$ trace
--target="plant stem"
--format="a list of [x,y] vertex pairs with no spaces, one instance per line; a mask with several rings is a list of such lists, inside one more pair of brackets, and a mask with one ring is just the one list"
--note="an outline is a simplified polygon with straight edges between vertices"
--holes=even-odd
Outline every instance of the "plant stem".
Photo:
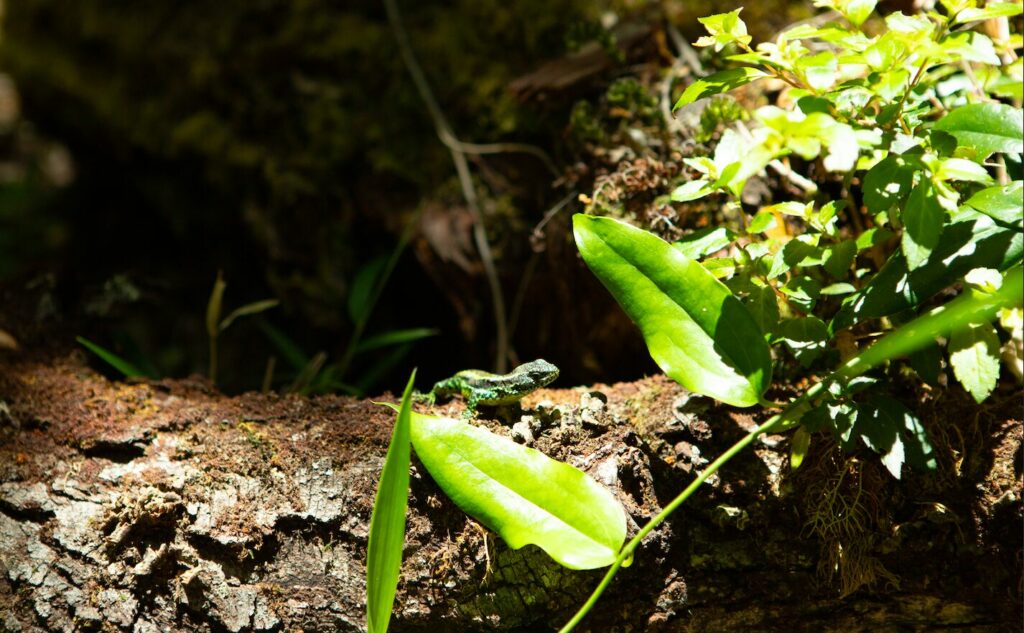
[[774,416],[750,432],[732,446],[707,467],[674,499],[657,515],[648,522],[629,543],[624,546],[619,555],[590,597],[567,624],[561,628],[559,633],[568,633],[585,617],[611,582],[624,561],[629,559],[645,537],[673,513],[682,504],[713,474],[724,464],[754,441],[757,437],[783,422],[807,397],[806,395],[792,402],[785,411]]
[[1002,307],[1019,306],[1024,302],[1024,273],[1020,267],[1008,271],[999,290],[990,294],[965,293],[956,299],[925,314],[893,331],[856,356],[798,398],[789,403],[783,411],[751,431],[708,466],[670,503],[643,527],[634,538],[627,543],[587,601],[558,633],[568,633],[585,617],[609,585],[624,561],[631,558],[643,539],[677,509],[717,470],[762,434],[771,430],[783,431],[796,425],[804,414],[830,385],[852,379],[887,361],[913,352],[936,338],[966,324],[990,320]]

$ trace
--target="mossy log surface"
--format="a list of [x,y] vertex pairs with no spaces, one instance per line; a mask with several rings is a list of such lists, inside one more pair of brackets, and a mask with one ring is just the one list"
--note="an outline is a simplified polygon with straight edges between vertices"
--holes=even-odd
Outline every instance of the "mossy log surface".
[[[302,630],[357,631],[364,627],[364,555],[372,501],[393,419],[390,411],[366,401],[337,397],[305,398],[255,394],[224,398],[201,379],[132,383],[111,382],[86,367],[78,354],[41,357],[6,352],[0,360],[0,627],[5,630],[258,631]],[[652,534],[581,629],[597,631],[914,631],[923,630],[1006,631],[1020,624],[1021,437],[1017,394],[1003,394],[1002,402],[979,413],[971,435],[945,443],[937,429],[971,404],[952,395],[923,405],[926,426],[939,438],[940,472],[922,478],[905,470],[902,482],[891,478],[873,456],[843,458],[820,437],[799,472],[789,472],[786,436],[768,436],[721,471],[673,518]],[[538,392],[525,402],[533,445],[592,474],[614,490],[626,508],[631,532],[672,498],[699,468],[761,419],[693,396],[662,377],[630,383]],[[602,573],[563,570],[533,546],[515,552],[455,508],[418,464],[414,464],[407,543],[393,627],[395,631],[552,630],[567,619],[598,581]],[[480,421],[499,433],[511,433],[505,422],[488,418]],[[458,416],[457,402],[440,411]]]

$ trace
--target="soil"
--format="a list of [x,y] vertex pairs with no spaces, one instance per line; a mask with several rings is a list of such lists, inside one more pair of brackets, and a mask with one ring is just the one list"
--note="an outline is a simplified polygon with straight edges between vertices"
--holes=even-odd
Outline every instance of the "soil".
[[[0,365],[0,630],[359,631],[364,627],[364,567],[367,527],[394,413],[368,400],[251,393],[225,398],[202,378],[127,383],[109,381],[85,366],[83,355],[4,352]],[[826,436],[817,436],[801,470],[789,470],[787,436],[769,435],[724,467],[678,513],[648,537],[580,631],[917,631],[921,630],[1006,631],[1020,624],[1022,498],[1020,392],[1007,385],[980,409],[958,391],[919,392],[917,408],[936,444],[940,470],[927,476],[905,471],[897,482],[871,454],[842,455]],[[531,432],[519,440],[584,470],[615,491],[627,512],[631,535],[675,496],[699,469],[769,414],[735,410],[687,392],[662,376],[636,382],[538,391],[523,402],[522,410],[487,411],[479,422],[499,434],[511,435],[510,423],[525,421]],[[603,573],[564,570],[531,545],[515,552],[453,505],[414,459],[406,548],[392,631],[546,631],[562,625],[585,599]],[[435,408],[437,414],[460,416],[463,405],[455,401]]]

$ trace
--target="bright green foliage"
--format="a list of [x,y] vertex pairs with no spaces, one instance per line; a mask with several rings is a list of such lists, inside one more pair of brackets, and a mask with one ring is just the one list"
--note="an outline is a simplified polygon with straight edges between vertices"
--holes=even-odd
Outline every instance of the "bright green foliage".
[[592,569],[612,565],[627,535],[625,514],[615,496],[587,475],[567,464],[551,459],[540,452],[461,421],[414,414],[412,421],[412,440],[417,455],[436,482],[460,508],[497,533],[514,549],[530,544],[537,545],[559,563],[571,569]]
[[1000,362],[999,355],[999,339],[994,327],[987,323],[969,325],[954,331],[950,337],[949,348],[950,363],[957,379],[978,402],[984,401],[995,387],[998,379]]
[[1001,104],[971,104],[955,109],[935,124],[934,129],[950,133],[959,140],[960,145],[972,151],[977,159],[983,159],[996,152],[1018,154],[1024,152],[1024,115],[1020,109]]
[[416,373],[414,369],[404,391],[378,487],[370,523],[367,551],[367,628],[370,633],[383,633],[387,630],[399,578],[404,538],[409,485],[411,409],[411,397]]
[[[821,372],[836,367],[840,354],[835,335],[858,325],[857,337],[879,333],[909,318],[929,300],[984,268],[988,288],[971,292],[995,292],[1001,276],[1024,261],[1024,209],[1021,198],[1022,110],[998,99],[1020,99],[1022,65],[1014,50],[1021,47],[1021,35],[997,36],[979,28],[979,20],[1020,14],[1019,4],[948,0],[929,14],[873,16],[876,0],[818,0],[817,6],[837,11],[844,18],[817,26],[801,23],[769,42],[753,43],[737,11],[701,19],[709,34],[696,43],[729,53],[725,58],[738,64],[694,81],[675,102],[678,108],[767,77],[785,86],[778,103],[757,108],[748,123],[726,127],[708,155],[683,159],[700,176],[675,183],[669,199],[680,204],[720,195],[726,223],[688,234],[674,244],[683,261],[695,259],[739,301],[776,351],[778,359]],[[721,398],[745,370],[707,372],[689,360],[721,345],[704,327],[702,336],[691,331],[701,304],[672,284],[698,288],[689,264],[677,265],[651,237],[579,217],[574,222],[581,255],[641,328],[652,355],[668,374],[689,388]],[[887,382],[862,379],[833,389],[829,398],[813,407],[807,424],[830,428],[849,450],[863,442],[878,452],[895,476],[904,461],[927,463],[910,457],[927,440],[920,425],[883,398]],[[948,351],[953,373],[975,398],[984,399],[994,387],[999,371],[998,339],[984,318],[954,332]],[[746,183],[768,169],[786,178],[784,159],[796,169],[813,162],[801,179],[789,178],[807,195],[751,209],[741,202]],[[942,350],[933,337],[910,362],[923,375],[937,382]],[[757,383],[731,403],[749,403],[768,383]],[[736,358],[718,353],[714,357],[723,367],[735,367]],[[849,401],[851,392],[870,388],[868,400]],[[692,340],[703,341],[700,354],[688,351]]]
[[696,42],[696,46],[713,46],[716,52],[721,51],[727,44],[736,43],[745,46],[752,40],[751,36],[747,35],[746,24],[738,17],[742,9],[737,9],[729,13],[715,15],[698,19],[706,28],[710,35],[701,38]]
[[684,92],[675,104],[673,110],[687,105],[699,99],[719,94],[739,87],[759,78],[765,77],[766,74],[753,68],[745,67],[724,70],[693,82]]
[[770,355],[762,333],[750,314],[729,290],[698,263],[655,236],[614,219],[575,215],[573,221],[576,243],[585,261],[640,328],[652,357],[668,375],[689,389],[737,406],[750,406],[757,403],[770,381],[772,368]]
[[1024,196],[1024,181],[1017,180],[1004,187],[997,186],[984,189],[976,193],[967,200],[966,205],[981,212],[1006,225],[1012,226],[1024,224],[1024,207],[1020,204]]

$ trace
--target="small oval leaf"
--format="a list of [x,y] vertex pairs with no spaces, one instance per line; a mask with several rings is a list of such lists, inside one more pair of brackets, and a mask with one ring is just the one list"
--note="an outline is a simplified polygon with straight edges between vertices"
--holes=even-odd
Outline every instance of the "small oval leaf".
[[652,357],[667,375],[688,389],[736,406],[750,406],[757,403],[770,382],[772,368],[769,347],[753,317],[736,297],[706,269],[654,235],[617,220],[576,214],[574,218],[574,235],[583,259],[641,330]]
[[496,532],[514,549],[530,544],[537,545],[563,566],[573,569],[590,569],[608,566],[614,562],[625,540],[626,530],[625,513],[613,494],[584,473],[569,465],[552,459],[540,452],[461,421],[415,414],[412,418],[412,442],[417,456],[441,488],[462,510]]
[[976,149],[979,158],[984,158],[995,152],[1018,154],[1024,152],[1024,116],[1021,109],[1002,104],[984,103],[964,105],[952,111],[935,124],[934,129],[948,132],[957,138],[959,144]]

